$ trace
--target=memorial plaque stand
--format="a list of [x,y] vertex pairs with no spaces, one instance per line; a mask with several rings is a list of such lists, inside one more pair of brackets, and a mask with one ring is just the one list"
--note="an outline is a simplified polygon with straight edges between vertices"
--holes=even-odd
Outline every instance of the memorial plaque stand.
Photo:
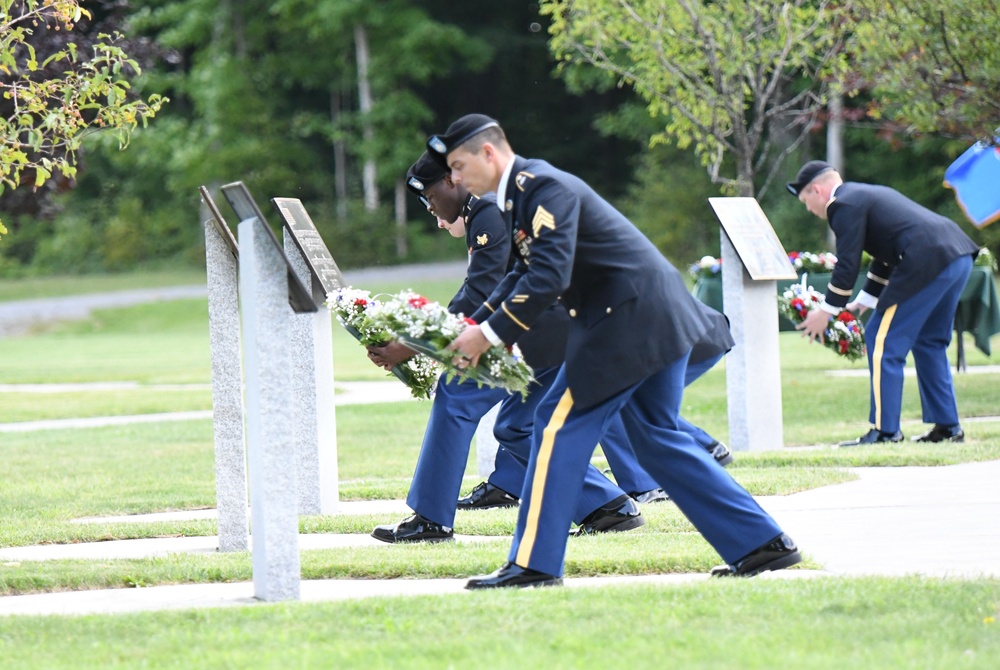
[[761,451],[783,447],[783,431],[776,279],[795,279],[796,274],[774,231],[754,198],[709,198],[710,202],[722,224],[721,238],[723,295],[724,311],[729,320],[735,346],[726,357],[726,373],[730,447],[737,451]]
[[203,202],[212,214],[212,219],[205,222],[207,283],[212,379],[213,420],[219,552],[249,551],[249,526],[247,503],[246,462],[243,416],[243,393],[240,345],[240,324],[238,286],[238,248],[232,234],[206,189],[201,187]]
[[475,434],[478,472],[482,480],[486,481],[493,472],[495,467],[496,454],[499,448],[499,442],[495,439],[493,431],[500,406],[499,402],[481,418]]
[[[339,504],[339,490],[334,393],[334,364],[332,352],[332,318],[328,310],[320,310],[315,314],[300,314],[293,319],[292,343],[295,354],[296,434],[295,439],[298,464],[300,514],[336,514]],[[313,301],[322,306],[328,294],[346,286],[344,278],[303,205],[298,199],[274,198],[272,202],[283,220],[284,249],[295,274],[302,283],[310,289]]]
[[297,493],[293,439],[293,414],[287,405],[292,396],[291,359],[288,346],[290,317],[287,261],[262,219],[255,217],[241,221],[238,229],[241,248],[239,275],[240,299],[244,340],[244,366],[246,377],[246,424],[253,547],[252,555],[254,592],[257,598],[268,601],[298,599],[300,594],[300,564],[298,534]]
[[[338,512],[339,498],[332,330],[332,317],[326,309],[311,313],[293,315],[290,330],[290,342],[292,354],[295,444],[299,514],[334,514]],[[284,249],[294,272],[305,285],[312,285],[314,300],[323,293],[312,274],[306,260],[287,228],[284,232]]]

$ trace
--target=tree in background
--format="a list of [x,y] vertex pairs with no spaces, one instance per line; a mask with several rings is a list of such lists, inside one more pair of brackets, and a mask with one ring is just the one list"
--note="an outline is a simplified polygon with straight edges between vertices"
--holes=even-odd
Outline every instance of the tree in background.
[[[0,0],[0,191],[27,186],[37,189],[55,175],[62,182],[70,181],[76,176],[79,148],[86,137],[100,130],[111,130],[120,148],[127,147],[132,133],[140,124],[144,126],[159,110],[165,99],[154,93],[145,102],[130,95],[130,80],[140,74],[139,65],[117,44],[121,35],[97,35],[97,41],[80,45],[70,34],[79,23],[89,21],[93,16],[75,0]],[[0,222],[0,233],[8,232]]]
[[638,3],[627,0],[543,0],[540,11],[551,16],[551,50],[566,63],[585,62],[607,72],[621,84],[630,86],[646,101],[649,114],[662,122],[661,128],[651,137],[651,143],[674,142],[681,148],[692,147],[715,183],[722,185],[725,192],[748,197],[757,193],[757,174],[765,174],[758,192],[765,193],[786,155],[791,154],[809,131],[812,121],[824,106],[827,89],[845,67],[843,33],[844,8],[828,0],[721,0],[709,3],[698,0],[676,0]]
[[856,0],[857,17],[854,35],[859,73],[870,83],[874,98],[868,114],[893,122],[899,129],[911,134],[933,134],[965,140],[967,144],[977,140],[992,141],[1000,125],[1000,50],[996,47],[1000,26],[1000,5],[994,0],[956,0],[946,3],[930,0]]

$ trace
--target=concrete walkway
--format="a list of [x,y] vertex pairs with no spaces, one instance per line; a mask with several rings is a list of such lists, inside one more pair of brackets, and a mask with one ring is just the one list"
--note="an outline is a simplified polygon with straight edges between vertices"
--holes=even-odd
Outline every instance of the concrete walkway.
[[[769,579],[798,579],[822,576],[905,575],[958,578],[1000,577],[1000,460],[943,467],[856,468],[859,480],[791,495],[757,498],[808,555],[824,567],[823,571],[784,571],[761,577]],[[120,613],[148,610],[245,605],[254,603],[252,582],[54,593],[0,598],[0,615]],[[103,559],[213,552],[218,542],[215,537],[168,538],[0,549],[0,562],[14,562],[74,558]],[[398,579],[390,580],[322,580],[301,582],[301,600],[312,602],[383,596],[411,596],[462,592],[463,579],[418,580]],[[648,583],[669,585],[708,579],[704,574],[635,577],[567,578],[568,587]],[[377,546],[392,552],[395,547],[377,542],[366,535],[300,535],[300,550],[355,546]],[[384,513],[389,521],[408,510],[400,500],[344,503],[343,514]],[[507,539],[459,536],[458,542],[499,541],[506,544]],[[211,517],[212,509],[188,513]],[[161,520],[163,515],[151,515],[145,520]]]

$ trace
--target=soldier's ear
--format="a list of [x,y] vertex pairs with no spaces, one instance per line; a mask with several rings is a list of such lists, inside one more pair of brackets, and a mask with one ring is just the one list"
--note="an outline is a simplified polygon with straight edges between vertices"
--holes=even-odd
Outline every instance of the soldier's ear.
[[496,156],[496,150],[493,144],[489,142],[484,142],[481,149],[483,152],[484,159],[488,162],[493,162]]

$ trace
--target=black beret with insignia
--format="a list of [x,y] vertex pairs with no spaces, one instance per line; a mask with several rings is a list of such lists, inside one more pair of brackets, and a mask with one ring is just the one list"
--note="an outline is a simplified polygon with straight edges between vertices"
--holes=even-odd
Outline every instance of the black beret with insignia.
[[794,182],[786,183],[786,187],[792,195],[798,196],[802,189],[822,173],[835,169],[833,166],[826,162],[818,160],[811,160],[804,164],[799,171]]
[[409,190],[421,198],[424,203],[424,193],[429,187],[445,178],[449,172],[443,167],[425,151],[421,156],[409,169],[406,176],[406,185]]
[[460,118],[451,124],[445,133],[431,136],[427,141],[427,147],[434,158],[444,161],[449,153],[460,146],[479,133],[494,127],[499,128],[499,124],[495,119],[483,114],[468,114]]

